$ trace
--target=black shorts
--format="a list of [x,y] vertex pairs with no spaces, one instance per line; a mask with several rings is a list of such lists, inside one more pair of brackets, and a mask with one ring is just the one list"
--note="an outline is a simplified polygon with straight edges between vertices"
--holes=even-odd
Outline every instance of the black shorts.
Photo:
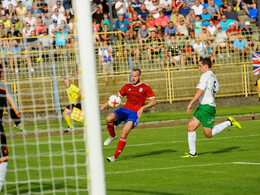
[[72,111],[74,107],[79,108],[81,111],[81,103],[77,103],[76,106],[73,104],[68,105],[66,108]]

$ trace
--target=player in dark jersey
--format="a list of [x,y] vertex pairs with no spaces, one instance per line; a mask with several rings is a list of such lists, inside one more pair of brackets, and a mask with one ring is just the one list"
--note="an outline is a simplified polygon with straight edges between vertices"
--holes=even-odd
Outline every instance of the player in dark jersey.
[[[113,140],[117,139],[117,135],[115,133],[114,129],[114,125],[118,126],[123,120],[125,122],[123,128],[117,147],[116,151],[112,157],[107,157],[108,162],[114,162],[123,150],[125,146],[127,137],[130,132],[138,123],[141,116],[142,116],[143,110],[151,107],[156,105],[155,95],[151,89],[148,85],[140,81],[141,77],[141,69],[134,69],[132,72],[132,83],[128,83],[119,91],[118,96],[122,97],[126,96],[127,101],[124,107],[116,110],[108,115],[106,120],[107,122],[107,126],[110,136],[104,143],[104,145],[110,144]],[[99,108],[102,110],[108,107],[108,101]],[[150,101],[146,106],[145,103],[147,96]]]
[[14,127],[19,128],[17,129],[23,130],[23,127],[21,121],[19,112],[18,107],[15,101],[14,100],[13,94],[11,90],[8,86],[1,82],[1,78],[3,77],[3,67],[1,63],[0,64],[0,193],[5,180],[5,176],[7,171],[8,162],[9,154],[5,135],[4,130],[2,123],[2,119],[3,115],[4,107],[6,107],[7,111],[11,116],[15,124]]

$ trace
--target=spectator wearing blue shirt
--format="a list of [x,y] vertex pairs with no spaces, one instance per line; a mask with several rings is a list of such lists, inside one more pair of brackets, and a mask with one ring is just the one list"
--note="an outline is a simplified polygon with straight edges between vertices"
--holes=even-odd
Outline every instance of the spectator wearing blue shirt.
[[177,29],[174,25],[172,21],[169,21],[168,25],[166,26],[165,31],[166,40],[168,40],[171,35],[176,35],[178,33]]
[[132,2],[131,0],[129,1],[130,5],[131,9],[130,7],[131,11],[131,12],[135,12],[133,11],[138,12],[139,11],[142,4],[142,3],[139,2],[139,0],[134,0],[134,2]]
[[127,20],[123,18],[125,17],[123,15],[119,15],[118,17],[118,21],[117,19],[115,23],[115,28],[117,31],[121,31],[125,38],[125,33],[130,30],[126,27],[129,26],[131,27],[131,23]]
[[212,17],[211,18],[211,14],[208,13],[206,8],[203,8],[203,13],[201,15],[202,21],[202,25],[207,26],[209,26],[209,21],[210,21]]
[[246,40],[244,40],[241,34],[239,35],[237,40],[235,40],[234,45],[234,50],[239,52],[241,55],[242,56],[244,56],[246,54],[246,50],[248,47]]
[[234,24],[235,22],[235,20],[230,19],[226,19],[228,18],[224,15],[221,16],[221,22],[220,20],[219,25],[223,26],[222,27],[222,31],[225,31],[226,32],[229,27],[229,24],[233,22]]
[[38,8],[37,7],[35,3],[33,3],[31,8],[28,10],[31,11],[32,15],[35,15],[33,16],[41,14],[41,10]]
[[183,6],[179,8],[180,14],[184,16],[186,19],[186,16],[189,14],[190,10],[190,6],[189,8],[186,2],[183,2],[182,5]]
[[69,34],[65,32],[64,32],[62,27],[59,27],[58,31],[56,31],[56,35],[64,35],[62,36],[57,36],[55,37],[55,41],[56,49],[63,48],[65,48],[68,42],[69,37],[67,36],[63,36]]
[[146,5],[145,4],[141,4],[140,10],[138,11],[137,12],[139,20],[143,21],[141,22],[146,22],[147,14],[148,16],[149,12],[150,11],[146,10]]
[[13,63],[15,66],[15,72],[18,73],[18,64],[20,64],[21,53],[22,51],[21,52],[21,47],[19,43],[15,38],[12,42],[11,52],[12,54],[10,58],[10,71],[13,72]]

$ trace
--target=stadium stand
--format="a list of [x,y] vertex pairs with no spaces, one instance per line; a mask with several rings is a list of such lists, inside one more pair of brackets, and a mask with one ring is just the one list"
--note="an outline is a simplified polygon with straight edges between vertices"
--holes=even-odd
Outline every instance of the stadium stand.
[[[113,21],[109,20],[108,5],[97,1],[90,1],[93,20],[93,33],[100,91],[100,102],[103,98],[107,98],[112,89],[107,88],[110,83],[120,85],[120,77],[127,81],[127,74],[133,66],[137,66],[147,73],[147,79],[158,85],[153,87],[160,92],[159,101],[168,101],[179,100],[189,97],[184,91],[181,80],[192,75],[197,67],[199,59],[204,56],[211,57],[214,65],[222,76],[228,63],[229,68],[226,76],[241,83],[240,87],[233,86],[233,91],[223,91],[221,95],[231,94],[235,95],[244,94],[247,89],[250,94],[251,77],[245,73],[252,61],[251,52],[258,51],[259,41],[259,32],[256,26],[256,19],[250,18],[242,8],[242,5],[235,6],[227,1],[219,6],[222,2],[212,1],[208,2],[200,1],[199,5],[204,7],[203,17],[195,15],[191,8],[195,4],[191,1],[168,4],[162,0],[129,1],[125,2],[121,0],[121,6],[126,5],[123,20],[117,21],[122,16],[115,8],[117,1],[113,4]],[[52,1],[24,1],[6,0],[1,2],[1,9],[0,32],[1,36],[0,45],[1,62],[6,66],[6,80],[17,89],[17,80],[21,81],[24,95],[19,97],[22,105],[27,105],[26,101],[32,101],[24,92],[32,87],[36,88],[41,95],[41,85],[36,82],[33,86],[29,85],[28,79],[34,79],[47,78],[46,86],[52,92],[52,79],[54,75],[60,78],[78,75],[78,60],[77,51],[78,45],[76,15],[74,18],[74,8],[70,0]],[[49,101],[50,109],[54,109],[53,101],[51,97]],[[37,98],[37,105],[41,105],[41,99]],[[108,65],[112,66],[112,70],[102,66]],[[232,11],[228,10],[228,5],[232,5]],[[245,78],[249,86],[245,89]],[[199,37],[195,39],[195,30]],[[231,80],[225,85],[232,85]],[[103,80],[104,76],[113,80],[107,79]],[[185,16],[179,13],[180,9]],[[39,106],[39,110],[45,109]],[[105,93],[101,91],[106,88]],[[153,33],[157,34],[151,37]]]

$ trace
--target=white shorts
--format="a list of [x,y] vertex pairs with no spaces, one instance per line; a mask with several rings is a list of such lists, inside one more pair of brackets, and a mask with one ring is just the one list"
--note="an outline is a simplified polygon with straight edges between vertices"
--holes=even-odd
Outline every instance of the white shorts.
[[180,61],[180,56],[175,56],[173,57],[176,61]]
[[5,179],[6,174],[8,165],[8,163],[6,160],[5,162],[1,162],[0,165],[0,193],[1,191],[1,190],[3,186]]

